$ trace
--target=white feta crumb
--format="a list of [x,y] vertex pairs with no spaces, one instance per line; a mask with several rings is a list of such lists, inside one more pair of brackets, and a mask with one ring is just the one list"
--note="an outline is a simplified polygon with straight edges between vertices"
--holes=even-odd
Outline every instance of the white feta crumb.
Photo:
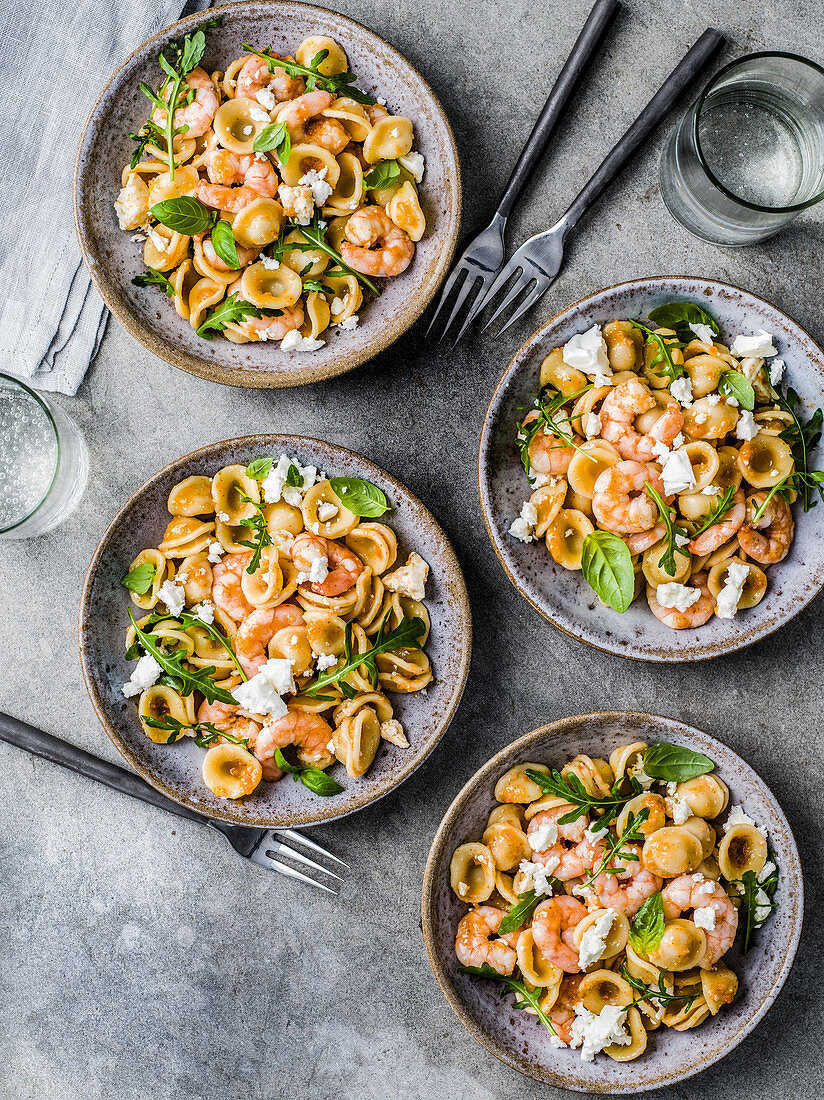
[[398,161],[402,167],[406,169],[413,177],[416,183],[420,183],[423,177],[425,168],[425,158],[418,152],[411,151],[403,156],[399,157]]
[[265,663],[256,675],[232,690],[231,694],[243,708],[257,714],[271,715],[277,719],[287,713],[287,706],[281,696],[288,693],[294,693],[296,689],[292,669],[292,662],[284,658],[272,658]]
[[717,913],[715,907],[709,905],[707,906],[694,909],[693,914],[693,923],[698,927],[710,931],[716,928]]
[[679,432],[674,439],[672,445],[673,449],[678,449],[682,447],[685,442],[685,438],[683,434]]
[[219,563],[222,559],[224,552],[222,545],[219,542],[215,541],[209,545],[207,558],[210,563],[215,564]]
[[226,512],[222,511],[217,511],[217,519],[221,522],[225,524],[230,523],[230,516]]
[[352,332],[358,326],[359,320],[358,315],[351,315],[337,325],[340,330]]
[[389,136],[397,139],[401,135],[397,127],[393,127],[389,132]]
[[692,811],[689,805],[685,800],[673,797],[671,805],[671,816],[675,825],[683,825],[692,815]]
[[523,860],[519,863],[519,870],[524,876],[524,891],[533,889],[537,895],[551,895],[553,886],[549,880],[560,862],[560,857],[550,857],[544,864]]
[[259,104],[269,112],[275,109],[277,102],[273,92],[268,87],[260,90],[256,93],[255,98]]
[[214,606],[209,600],[204,600],[194,608],[193,614],[201,621],[208,625],[214,623]]
[[690,323],[689,328],[700,341],[713,345],[714,339],[714,332],[710,326],[702,323]]
[[689,407],[692,403],[693,398],[692,383],[690,378],[686,375],[676,379],[671,383],[669,388],[672,395],[684,408]]
[[339,512],[338,507],[330,502],[326,501],[322,501],[318,506],[317,511],[318,517],[321,522],[327,522],[337,516]]
[[663,441],[655,440],[652,443],[652,448],[653,456],[661,462],[666,462],[671,453],[670,448]]
[[158,596],[165,604],[171,616],[176,618],[182,611],[185,604],[185,592],[183,588],[178,585],[172,580],[165,580],[158,590]]
[[249,117],[254,121],[268,123],[271,121],[269,114],[257,107],[253,107],[249,109]]
[[759,429],[754,419],[753,413],[748,410],[742,410],[735,428],[735,433],[738,438],[745,441],[750,440],[758,434]]
[[171,240],[163,237],[157,230],[152,227],[148,227],[146,232],[149,239],[159,253],[165,254],[171,244]]
[[644,790],[649,790],[655,780],[645,772],[643,766],[643,757],[639,757],[633,765],[629,768],[628,773],[629,777],[638,781]]
[[605,1004],[601,1009],[600,1014],[595,1014],[580,1003],[575,1006],[576,1019],[572,1022],[572,1046],[581,1046],[581,1061],[592,1062],[596,1054],[611,1044],[626,1045],[632,1043],[632,1036],[625,1031],[627,1009],[621,1006]]
[[555,844],[558,838],[558,829],[555,822],[550,821],[541,824],[534,829],[529,831],[528,836],[528,841],[533,852],[538,852],[543,851]]
[[662,468],[661,477],[666,496],[673,495],[690,490],[696,483],[695,475],[689,457],[685,451],[673,451],[668,457]]
[[122,686],[122,693],[127,698],[137,695],[154,684],[162,673],[162,668],[153,656],[147,654],[141,656],[131,674],[129,681]]
[[731,806],[726,820],[722,826],[725,833],[729,831],[732,827],[743,824],[756,827],[755,821],[744,812],[743,808],[738,804]]
[[735,407],[735,408],[739,407],[739,402],[734,396],[728,395],[725,400],[725,402],[728,406]]
[[602,422],[599,414],[591,412],[587,416],[584,425],[584,430],[585,434],[588,439],[600,436],[602,429]]
[[312,352],[324,346],[325,342],[314,338],[310,336],[306,337],[301,336],[298,330],[293,330],[288,332],[281,342],[281,349],[285,351]]
[[560,1036],[553,1032],[549,1036],[549,1041],[551,1046],[558,1049],[567,1049],[567,1045],[560,1037]]
[[378,105],[385,106],[387,101],[384,97],[380,96],[376,98],[376,102]]
[[528,480],[533,489],[536,489],[547,485],[551,486],[557,484],[558,478],[550,475],[539,473],[533,471],[528,477]]
[[146,234],[139,233],[135,233],[130,238],[132,242],[142,242],[147,239]]
[[776,386],[780,383],[783,376],[786,364],[782,358],[777,357],[773,359],[770,365],[770,381],[773,386]]
[[522,505],[519,516],[514,520],[509,529],[509,533],[518,540],[524,542],[529,542],[534,541],[534,528],[538,521],[537,508],[527,500]]
[[582,936],[579,946],[579,961],[581,970],[586,970],[590,965],[603,957],[606,949],[606,942],[616,917],[616,911],[608,908],[603,914],[587,927]]
[[[282,453],[277,463],[273,465],[261,482],[261,488],[266,504],[278,503],[281,499],[296,507],[300,505],[301,490],[307,490],[315,484],[317,476],[317,468],[311,465],[304,467],[297,461]],[[301,481],[300,487],[288,485],[289,471],[292,466],[296,468]]]
[[674,781],[670,782],[667,782],[666,786],[667,794],[672,797],[676,794],[678,785],[678,781]]
[[721,403],[722,399],[721,395],[715,393],[707,396],[706,401],[707,405],[713,407]]
[[316,664],[316,668],[318,672],[324,672],[337,664],[338,658],[333,654],[322,654],[317,657]]
[[273,257],[261,256],[259,261],[266,270],[276,270],[281,266],[279,261]]
[[767,358],[777,355],[777,350],[773,344],[774,336],[763,329],[759,329],[759,333],[755,335],[738,334],[730,346],[731,351],[739,357],[758,357]]
[[756,892],[755,899],[754,921],[757,928],[771,915],[772,903],[769,897],[763,889],[759,888]]
[[749,576],[749,565],[733,561],[729,565],[726,572],[724,586],[721,590],[716,600],[716,614],[721,618],[733,618],[736,614],[745,584]]
[[[336,751],[334,741],[335,740],[331,739],[327,744],[327,749],[330,753],[334,755]],[[465,885],[462,882],[461,885]]]
[[429,566],[423,558],[415,552],[409,554],[405,564],[392,572],[384,575],[382,579],[386,589],[407,597],[421,601],[425,599],[425,588],[429,573]]
[[701,594],[700,589],[685,586],[677,582],[667,582],[656,587],[656,599],[660,606],[666,608],[673,608],[681,612],[685,612],[699,599]]
[[328,564],[328,558],[323,553],[316,556],[312,557],[310,570],[308,576],[308,580],[312,583],[319,583],[325,580],[329,573]]
[[689,537],[685,536],[681,534],[676,531],[674,535],[674,540],[677,547],[683,547],[688,546],[690,541]]
[[710,496],[714,496],[720,492],[719,488],[713,485],[706,486],[700,491],[701,495]]
[[326,181],[327,167],[321,169],[308,171],[299,179],[299,184],[310,187],[315,204],[322,207],[334,190],[332,186]]
[[715,893],[715,883],[711,880],[704,880],[698,887],[696,892],[700,894],[710,895]]
[[609,384],[613,373],[609,363],[606,344],[598,325],[594,325],[583,334],[576,334],[563,346],[562,355],[564,363],[581,371],[594,379],[596,385]]
[[772,862],[768,860],[757,876],[757,880],[759,883],[763,882],[773,874],[776,869],[776,865]]
[[330,304],[330,312],[333,317],[342,313],[345,307],[345,303],[340,297],[335,297]]

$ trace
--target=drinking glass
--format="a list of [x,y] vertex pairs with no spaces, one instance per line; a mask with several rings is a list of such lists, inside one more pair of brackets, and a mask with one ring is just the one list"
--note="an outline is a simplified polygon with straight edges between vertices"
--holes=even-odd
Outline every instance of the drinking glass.
[[59,407],[15,377],[0,372],[0,538],[19,539],[39,535],[57,526],[74,510],[83,494],[88,476],[88,454],[84,438],[78,427]]
[[746,55],[730,63],[713,78],[671,136],[662,157],[659,174],[662,197],[671,214],[693,234],[709,242],[724,245],[743,245],[766,239],[824,197],[824,68],[801,56],[780,52],[760,52]]

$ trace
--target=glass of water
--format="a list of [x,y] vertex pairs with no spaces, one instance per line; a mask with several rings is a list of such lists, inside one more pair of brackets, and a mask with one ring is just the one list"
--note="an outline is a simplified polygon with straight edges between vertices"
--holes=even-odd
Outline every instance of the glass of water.
[[761,52],[746,55],[725,66],[712,80],[676,128],[662,156],[660,175],[661,194],[669,211],[690,232],[708,242],[724,245],[745,245],[770,237],[804,210],[824,198],[824,68],[798,55],[779,52]]
[[83,495],[88,475],[88,453],[83,435],[73,421],[57,406],[13,376],[0,373],[0,538],[17,539],[39,535],[57,526],[74,510]]

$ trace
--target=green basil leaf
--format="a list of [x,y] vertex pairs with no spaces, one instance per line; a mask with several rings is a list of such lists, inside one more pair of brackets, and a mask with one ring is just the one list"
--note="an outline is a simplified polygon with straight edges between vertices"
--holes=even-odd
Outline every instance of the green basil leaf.
[[713,771],[715,766],[712,760],[703,754],[681,746],[665,743],[657,743],[650,746],[644,756],[643,765],[645,773],[652,778],[668,782],[682,782]]
[[326,797],[340,793],[344,788],[322,770],[312,766],[308,766],[302,769],[299,777],[301,782],[314,793]]
[[378,517],[391,510],[391,506],[382,490],[377,486],[365,479],[349,477],[336,477],[330,479],[330,485],[341,500],[345,507],[355,514],[360,516],[373,518]]
[[741,408],[751,411],[755,408],[755,395],[753,387],[749,380],[740,372],[735,370],[727,370],[722,373],[718,386],[718,391],[725,396],[730,396],[735,398]]
[[294,463],[290,463],[287,472],[287,485],[293,487],[302,488],[304,484],[304,479],[299,469]]
[[187,236],[191,236],[209,231],[217,220],[217,213],[206,206],[196,197],[184,195],[162,201],[152,206],[150,212],[157,221],[173,231]]
[[235,239],[231,225],[228,221],[218,220],[211,231],[211,241],[217,255],[230,269],[237,270],[241,267],[238,255]]
[[276,748],[274,758],[276,766],[282,771],[297,777],[299,776],[302,770],[301,766],[291,764],[286,757],[280,748]]
[[517,930],[530,919],[541,899],[533,889],[518,895],[520,900],[508,910],[498,929],[498,935],[502,936]]
[[151,589],[156,573],[156,567],[147,561],[130,570],[128,574],[122,578],[120,583],[129,590],[139,595],[144,595]]
[[397,161],[391,160],[382,162],[369,171],[364,178],[364,186],[366,190],[376,190],[387,186],[394,182],[400,175],[400,167]]
[[696,303],[685,301],[673,301],[655,308],[648,313],[649,319],[655,322],[658,327],[673,329],[680,338],[690,341],[696,337],[689,327],[690,324],[704,324],[709,326],[716,335],[720,332],[717,320],[706,310]]
[[649,897],[640,908],[633,919],[629,932],[629,941],[634,950],[643,956],[647,956],[658,948],[665,929],[665,924],[662,893],[659,891]]
[[262,457],[255,460],[247,466],[245,471],[247,475],[256,481],[262,481],[270,471],[274,463],[273,457]]
[[258,152],[275,151],[277,157],[281,164],[287,164],[291,153],[291,138],[287,126],[282,122],[275,122],[268,125],[258,134],[253,143],[253,151]]
[[581,562],[584,579],[602,600],[610,607],[620,613],[625,612],[633,601],[635,590],[635,575],[630,552],[625,542],[616,534],[600,530],[588,534],[583,541]]

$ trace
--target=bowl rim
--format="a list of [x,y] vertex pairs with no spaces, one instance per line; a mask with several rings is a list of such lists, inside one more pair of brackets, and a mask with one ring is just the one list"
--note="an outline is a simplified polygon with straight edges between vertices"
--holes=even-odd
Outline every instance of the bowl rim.
[[665,664],[707,661],[743,650],[762,641],[782,629],[814,600],[824,587],[824,572],[816,579],[812,588],[779,623],[751,637],[733,639],[725,643],[716,643],[712,650],[659,652],[646,655],[617,649],[580,636],[577,632],[560,623],[547,608],[531,596],[504,560],[494,533],[496,529],[491,513],[488,486],[492,478],[483,476],[489,468],[484,463],[484,450],[489,448],[492,437],[491,424],[503,390],[526,363],[520,361],[529,354],[532,348],[563,315],[582,308],[592,299],[601,295],[630,288],[639,289],[652,288],[657,284],[684,280],[746,296],[778,313],[801,333],[819,352],[824,364],[824,349],[805,328],[772,302],[744,288],[720,280],[683,275],[663,275],[636,278],[613,284],[592,292],[562,308],[531,334],[510,359],[496,384],[483,417],[478,446],[477,471],[477,484],[482,516],[491,545],[505,574],[518,593],[546,620],[569,637],[598,651],[626,659],[648,664]]
[[[376,802],[396,789],[417,770],[432,753],[450,726],[464,693],[472,657],[472,615],[465,578],[454,548],[440,524],[428,508],[400,481],[375,463],[356,452],[314,437],[275,433],[254,433],[204,445],[168,463],[139,486],[118,510],[101,535],[85,574],[78,611],[78,647],[84,681],[97,717],[113,744],[131,767],[154,788],[171,800],[205,817],[247,827],[270,828],[294,827],[301,828],[341,819]],[[355,797],[353,806],[337,813],[331,799],[318,802],[318,812],[309,819],[274,821],[267,817],[239,816],[233,812],[235,803],[227,800],[226,810],[201,804],[196,794],[180,795],[144,765],[125,743],[109,719],[97,678],[87,664],[87,647],[95,622],[88,605],[99,567],[113,535],[130,510],[141,497],[178,468],[194,461],[207,460],[217,447],[242,447],[254,440],[277,440],[276,446],[297,450],[306,445],[328,449],[332,461],[338,455],[357,462],[367,474],[380,479],[387,488],[407,498],[413,506],[423,510],[448,561],[450,581],[460,618],[458,643],[459,667],[443,717],[435,727],[424,750],[410,760],[376,793]]]
[[[121,326],[150,352],[172,366],[214,383],[242,388],[276,389],[308,384],[336,377],[355,369],[375,357],[403,336],[423,314],[440,288],[451,264],[460,234],[462,205],[462,180],[460,158],[452,126],[438,96],[415,66],[396,48],[370,28],[346,15],[299,0],[278,0],[270,6],[276,9],[300,8],[321,20],[332,15],[353,30],[353,34],[370,36],[410,70],[431,102],[447,136],[447,173],[454,195],[454,211],[451,224],[447,226],[432,275],[421,290],[409,304],[408,320],[394,336],[388,337],[383,330],[377,330],[369,344],[345,358],[345,362],[333,361],[321,367],[314,367],[309,363],[287,374],[281,369],[262,372],[250,367],[230,368],[210,362],[161,338],[142,326],[100,275],[95,255],[96,241],[86,233],[82,209],[83,197],[80,192],[81,155],[95,115],[124,69],[147,47],[164,41],[171,31],[184,33],[214,16],[215,10],[206,8],[166,26],[139,44],[112,73],[92,105],[81,130],[74,161],[72,180],[72,203],[75,232],[87,272],[106,306]],[[242,14],[245,9],[260,5],[261,0],[236,0],[221,6],[219,14]]]
[[[422,930],[430,965],[444,999],[471,1036],[502,1062],[527,1077],[568,1090],[610,1095],[642,1093],[677,1083],[697,1075],[727,1056],[750,1034],[772,1006],[788,977],[794,963],[802,931],[804,912],[804,891],[803,870],[792,828],[778,800],[756,770],[730,746],[704,731],[679,719],[640,711],[609,710],[576,714],[545,724],[522,735],[500,750],[488,760],[465,782],[448,807],[434,836],[426,861],[421,892]],[[512,1058],[475,1020],[455,991],[435,942],[432,917],[434,902],[436,868],[447,845],[447,833],[465,804],[483,782],[510,758],[515,765],[516,758],[536,742],[550,735],[558,738],[587,721],[601,721],[605,726],[628,718],[651,724],[662,722],[668,725],[673,723],[705,739],[742,763],[753,773],[771,797],[786,828],[789,854],[795,871],[793,886],[798,892],[798,904],[790,911],[793,921],[789,947],[762,1002],[727,1045],[702,1065],[679,1072],[665,1080],[626,1089],[603,1085],[595,1082],[578,1085],[558,1078],[552,1071],[540,1066],[533,1072]]]

